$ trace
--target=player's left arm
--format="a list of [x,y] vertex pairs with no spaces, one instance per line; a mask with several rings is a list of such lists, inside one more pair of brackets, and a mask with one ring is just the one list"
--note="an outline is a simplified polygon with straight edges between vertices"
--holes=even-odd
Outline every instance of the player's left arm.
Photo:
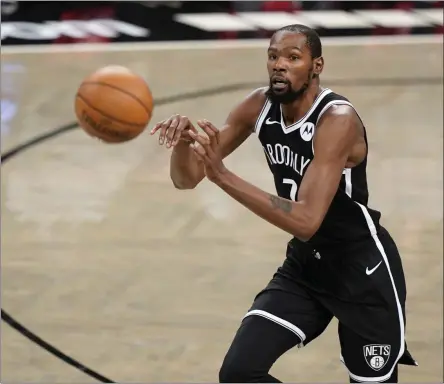
[[356,114],[350,106],[342,106],[332,106],[322,117],[316,129],[314,140],[315,155],[307,170],[299,189],[298,201],[294,202],[268,193],[242,179],[230,171],[226,169],[218,153],[217,142],[218,131],[212,124],[208,122],[201,126],[209,137],[196,136],[196,140],[202,145],[196,148],[196,153],[204,160],[206,176],[228,194],[254,213],[283,230],[304,241],[309,240],[318,230],[327,212],[341,180],[342,174],[354,146],[359,138],[359,132]]

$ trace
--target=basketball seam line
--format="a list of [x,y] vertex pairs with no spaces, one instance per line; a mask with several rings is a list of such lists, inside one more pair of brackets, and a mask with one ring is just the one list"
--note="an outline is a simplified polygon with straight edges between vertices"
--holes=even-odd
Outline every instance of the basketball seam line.
[[96,81],[97,82],[87,81],[83,82],[80,88],[84,85],[100,85],[114,89],[119,91],[129,96],[138,102],[145,110],[149,115],[151,118],[151,112],[140,99],[136,96],[121,88],[114,85],[102,82]]
[[142,124],[129,122],[124,120],[121,120],[110,115],[95,107],[83,96],[79,93],[78,92],[76,96],[80,98],[87,106],[103,115],[105,117],[118,123],[123,124],[130,126],[137,127],[145,127],[146,125],[147,124]]

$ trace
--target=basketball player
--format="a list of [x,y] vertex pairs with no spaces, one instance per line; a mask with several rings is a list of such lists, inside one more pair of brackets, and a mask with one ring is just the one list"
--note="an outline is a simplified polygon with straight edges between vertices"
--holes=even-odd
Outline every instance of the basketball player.
[[[277,31],[271,39],[267,55],[269,86],[255,90],[234,108],[220,131],[206,119],[197,122],[206,135],[200,134],[187,117],[175,115],[157,124],[151,133],[159,132],[159,143],[173,148],[171,160],[171,178],[177,189],[192,189],[205,177],[254,213],[293,236],[287,247],[286,259],[265,288],[257,295],[250,309],[245,315],[223,362],[219,375],[220,382],[280,382],[269,374],[269,370],[279,357],[294,346],[306,346],[326,329],[333,316],[339,320],[340,357],[348,370],[350,382],[398,382],[398,364],[417,365],[407,350],[405,339],[405,312],[406,290],[403,268],[397,248],[389,233],[379,223],[381,213],[368,207],[368,193],[366,171],[368,144],[364,125],[353,106],[346,98],[320,86],[320,78],[324,65],[320,39],[315,31],[303,25],[290,25]],[[237,176],[225,167],[223,160],[254,132],[258,136],[273,176],[278,196],[267,193]]]

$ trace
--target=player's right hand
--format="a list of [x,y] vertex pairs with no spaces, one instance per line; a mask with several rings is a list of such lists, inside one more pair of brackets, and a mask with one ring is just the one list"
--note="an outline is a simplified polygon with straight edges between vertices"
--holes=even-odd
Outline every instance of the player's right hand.
[[166,147],[169,148],[176,145],[180,140],[186,141],[192,144],[194,141],[188,133],[191,130],[197,134],[197,130],[187,117],[176,114],[165,120],[158,122],[153,128],[149,134],[153,135],[158,131],[160,131],[159,138],[158,140],[160,145],[163,145],[166,141]]

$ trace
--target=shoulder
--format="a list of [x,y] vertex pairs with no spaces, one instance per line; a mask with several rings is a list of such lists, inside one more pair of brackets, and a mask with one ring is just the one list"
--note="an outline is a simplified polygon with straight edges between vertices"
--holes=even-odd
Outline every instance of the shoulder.
[[322,146],[323,150],[332,151],[338,148],[347,149],[352,148],[354,144],[358,142],[363,134],[363,125],[353,106],[345,104],[334,104],[321,116],[317,124],[314,140],[314,146]]
[[262,87],[256,89],[248,94],[244,101],[245,101],[245,105],[249,107],[249,109],[250,109],[256,113],[256,117],[257,117],[265,104],[267,100],[266,92],[268,88],[269,87]]
[[363,124],[355,108],[349,100],[344,96],[336,93],[330,90],[330,92],[325,97],[321,106],[321,110],[318,115],[316,125],[320,126],[341,124],[352,125],[358,126]]
[[268,87],[262,87],[254,90],[244,97],[234,108],[230,114],[229,119],[241,122],[245,125],[253,129],[258,118],[267,101],[266,90],[267,92]]
[[348,118],[353,119],[358,116],[353,106],[349,103],[342,103],[339,101],[336,103],[332,103],[319,118],[318,124],[322,122],[322,121],[329,120],[341,117],[342,118]]

